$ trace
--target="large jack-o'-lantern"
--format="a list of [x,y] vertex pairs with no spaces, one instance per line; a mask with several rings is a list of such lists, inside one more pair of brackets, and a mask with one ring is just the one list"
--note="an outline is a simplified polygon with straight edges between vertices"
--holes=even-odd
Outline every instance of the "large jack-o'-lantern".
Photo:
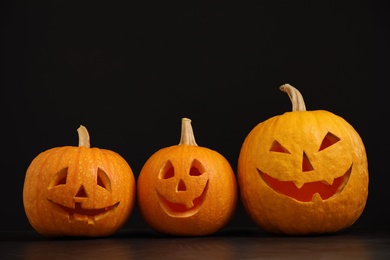
[[238,181],[241,198],[245,209],[253,221],[260,227],[270,232],[300,235],[311,234],[332,233],[351,226],[360,216],[364,210],[368,194],[368,166],[365,148],[360,136],[351,125],[339,116],[325,110],[307,111],[301,93],[289,84],[281,85],[281,90],[288,93],[293,105],[293,111],[270,118],[254,127],[244,141],[239,155],[238,166]]
[[153,230],[167,234],[185,236],[194,236],[209,235],[223,228],[231,218],[235,209],[238,196],[236,177],[228,161],[219,153],[205,147],[201,147],[196,144],[191,124],[191,120],[183,117],[181,139],[179,144],[161,149],[154,153],[145,163],[140,173],[137,184],[137,194],[139,209],[144,219]]
[[26,214],[30,223],[35,230],[45,236],[76,236],[97,237],[111,235],[123,226],[132,212],[135,201],[136,187],[134,175],[128,163],[118,154],[110,150],[94,148],[90,148],[89,135],[87,130],[83,125],[78,128],[79,138],[79,146],[67,146],[53,148],[43,152],[33,159],[27,170],[24,183],[23,196],[23,201]]

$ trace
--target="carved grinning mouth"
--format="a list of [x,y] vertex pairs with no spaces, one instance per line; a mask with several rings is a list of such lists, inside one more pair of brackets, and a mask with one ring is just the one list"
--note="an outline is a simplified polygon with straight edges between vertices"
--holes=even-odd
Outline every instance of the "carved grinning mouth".
[[179,203],[172,202],[163,197],[162,195],[157,192],[160,202],[160,204],[164,211],[169,215],[175,217],[187,217],[193,215],[198,212],[199,209],[205,199],[205,194],[207,193],[208,187],[208,180],[206,184],[206,185],[201,195],[192,201],[193,205],[192,207],[188,208],[183,204]]
[[117,202],[116,204],[102,208],[94,209],[86,209],[81,207],[81,202],[75,202],[75,206],[74,208],[70,208],[57,203],[49,199],[48,200],[48,201],[60,208],[64,211],[69,214],[69,222],[74,222],[76,218],[77,219],[83,220],[84,219],[88,219],[88,223],[90,224],[94,223],[96,217],[102,217],[113,210],[118,206],[120,202]]
[[349,179],[352,168],[352,164],[343,176],[334,179],[333,183],[329,184],[323,181],[318,181],[305,183],[301,188],[298,188],[293,181],[280,181],[257,169],[258,172],[267,185],[278,193],[283,194],[301,202],[311,202],[315,198],[315,194],[317,194],[323,199],[321,200],[326,200],[338,194],[343,190]]

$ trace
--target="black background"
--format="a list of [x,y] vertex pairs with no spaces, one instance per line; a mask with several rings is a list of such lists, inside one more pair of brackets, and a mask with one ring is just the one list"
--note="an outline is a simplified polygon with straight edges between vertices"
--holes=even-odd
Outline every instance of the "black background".
[[[1,117],[2,130],[0,230],[31,230],[23,209],[22,192],[25,172],[31,160],[41,152],[53,147],[69,145],[76,146],[78,142],[76,130],[81,123],[89,129],[92,146],[116,151],[126,159],[137,177],[145,161],[158,149],[179,143],[182,116],[191,118],[197,144],[217,151],[228,159],[235,171],[240,147],[245,137],[254,126],[268,118],[291,110],[291,104],[287,95],[279,90],[280,84],[289,83],[298,88],[304,97],[308,110],[324,109],[342,116],[359,132],[366,147],[369,164],[370,184],[367,205],[356,225],[387,225],[389,217],[388,168],[389,148],[387,91],[389,81],[387,77],[389,66],[388,11],[384,1],[269,1],[174,1],[2,1],[0,17],[1,25]],[[244,227],[252,225],[240,204],[229,226]],[[136,207],[125,227],[145,226]]]

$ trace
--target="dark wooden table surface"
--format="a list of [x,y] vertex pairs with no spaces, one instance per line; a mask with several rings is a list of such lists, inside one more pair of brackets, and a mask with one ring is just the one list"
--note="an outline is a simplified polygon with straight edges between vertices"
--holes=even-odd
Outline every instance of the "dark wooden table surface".
[[113,236],[105,238],[44,238],[34,231],[14,232],[2,232],[0,239],[0,259],[120,259],[266,259],[390,259],[390,227],[352,227],[335,234],[315,236],[293,236],[271,235],[257,228],[235,229],[224,229],[214,235],[202,237],[174,237],[158,234],[148,229],[123,229]]

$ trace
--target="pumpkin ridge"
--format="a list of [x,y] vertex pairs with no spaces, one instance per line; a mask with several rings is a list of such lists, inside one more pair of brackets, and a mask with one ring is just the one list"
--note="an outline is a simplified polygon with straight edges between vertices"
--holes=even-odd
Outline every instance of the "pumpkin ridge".
[[[97,168],[101,168],[108,176],[110,181],[110,188],[106,189],[108,191],[111,193],[112,193],[111,187],[116,185],[114,184],[116,183],[111,183],[114,181],[111,175],[112,169],[114,168],[115,170],[115,167],[113,167],[112,162],[106,152],[102,149],[98,149],[96,153],[94,153],[92,154],[96,157],[94,158],[100,158],[100,161],[103,161],[103,165],[107,166],[106,167],[102,167],[98,165]],[[96,180],[98,180],[98,176],[96,173]]]
[[[43,169],[48,161],[53,155],[52,151],[53,152],[55,152],[63,148],[52,148],[48,150],[39,154],[39,156],[35,158],[26,171],[30,174],[29,175],[43,172]],[[27,197],[26,194],[32,192],[29,190],[35,190],[35,191],[38,195],[38,197],[44,191],[40,189],[36,189],[36,188],[33,182],[28,182],[24,182],[29,184],[24,184],[25,186],[23,193],[24,200],[24,204],[25,204],[32,208],[37,208],[38,205],[39,207],[39,201],[35,200],[34,201],[31,197]],[[37,219],[43,218],[43,216],[39,214],[35,216],[37,217]],[[26,175],[26,180],[30,176]],[[42,156],[46,156],[43,159]],[[28,190],[29,192],[26,191]]]

